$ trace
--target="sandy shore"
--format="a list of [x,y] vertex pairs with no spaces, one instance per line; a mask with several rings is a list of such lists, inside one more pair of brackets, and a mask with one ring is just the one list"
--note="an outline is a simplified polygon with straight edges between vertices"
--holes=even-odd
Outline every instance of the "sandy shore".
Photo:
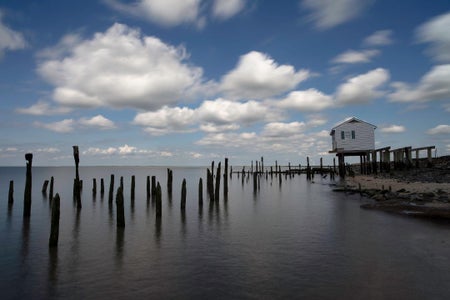
[[450,183],[417,182],[402,181],[397,179],[384,178],[364,175],[358,175],[354,177],[348,177],[345,179],[346,185],[350,188],[355,189],[359,189],[359,185],[361,185],[361,189],[365,190],[369,189],[384,190],[390,190],[396,192],[403,189],[404,190],[411,193],[434,193],[440,191],[450,193]]

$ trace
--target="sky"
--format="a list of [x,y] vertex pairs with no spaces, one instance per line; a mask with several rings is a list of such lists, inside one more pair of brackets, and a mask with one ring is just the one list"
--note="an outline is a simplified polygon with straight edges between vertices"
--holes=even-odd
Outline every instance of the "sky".
[[332,163],[330,130],[341,121],[354,116],[378,127],[375,131],[376,147],[436,146],[435,156],[450,155],[450,2],[446,0],[285,0],[281,1],[259,0],[5,0],[0,2],[0,166],[25,166],[24,153],[34,153],[33,165],[44,166],[73,165],[72,145],[79,145],[81,165],[134,165],[203,166],[228,157],[231,165],[247,164],[264,156],[265,164],[305,164],[307,155],[316,164],[322,156],[325,164]]

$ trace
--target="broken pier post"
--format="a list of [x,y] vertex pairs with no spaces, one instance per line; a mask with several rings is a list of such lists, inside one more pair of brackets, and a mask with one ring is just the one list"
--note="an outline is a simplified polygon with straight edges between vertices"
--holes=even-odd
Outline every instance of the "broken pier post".
[[31,213],[31,204],[32,184],[32,164],[33,154],[31,153],[27,153],[26,155],[25,153],[26,165],[26,179],[24,195],[24,207],[23,216],[26,217],[30,217]]
[[60,208],[60,197],[58,193],[57,193],[53,199],[52,202],[51,223],[51,227],[49,241],[49,246],[50,248],[57,247],[59,235],[59,230]]

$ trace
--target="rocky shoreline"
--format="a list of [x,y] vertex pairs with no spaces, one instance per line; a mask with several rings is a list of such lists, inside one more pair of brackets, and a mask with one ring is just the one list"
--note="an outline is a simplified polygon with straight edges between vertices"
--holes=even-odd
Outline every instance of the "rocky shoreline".
[[334,191],[355,194],[357,193],[364,197],[372,199],[370,203],[362,204],[360,208],[369,209],[376,209],[400,214],[410,216],[450,220],[450,156],[446,156],[437,159],[433,167],[398,171],[387,174],[375,175],[357,175],[352,177],[348,177],[337,185]]

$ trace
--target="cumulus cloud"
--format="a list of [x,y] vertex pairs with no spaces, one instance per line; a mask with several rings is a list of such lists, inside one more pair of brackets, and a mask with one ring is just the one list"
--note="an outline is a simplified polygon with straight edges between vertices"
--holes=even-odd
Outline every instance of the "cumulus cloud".
[[[67,53],[61,57],[48,58],[39,64],[38,71],[41,76],[55,86],[53,97],[56,102],[64,106],[77,107],[98,107],[103,106],[124,108],[128,107],[152,110],[157,109],[165,105],[173,104],[188,96],[201,85],[202,69],[185,63],[188,57],[184,48],[167,45],[156,37],[142,36],[139,30],[116,23],[103,33],[97,33],[90,39],[80,41],[77,45],[63,51],[59,50],[58,53]],[[53,51],[46,51],[47,55]],[[61,47],[61,43],[56,46]]]
[[199,18],[201,0],[138,0],[131,3],[125,3],[120,0],[104,0],[112,8],[124,13],[140,17],[160,25],[169,27],[179,25],[183,23],[197,23]]
[[314,112],[323,110],[332,107],[334,102],[332,97],[321,92],[315,89],[309,89],[302,91],[294,91],[290,93],[285,99],[281,100],[278,104],[279,107],[287,109],[292,109],[305,112]]
[[301,82],[305,80],[310,76],[310,72],[306,70],[302,70],[296,71],[292,65],[279,65],[270,57],[266,54],[256,51],[252,51],[240,57],[239,61],[236,67],[222,78],[220,89],[230,96],[240,98],[247,98],[258,99],[273,96],[290,90],[294,88]]
[[273,122],[265,125],[263,130],[262,133],[263,136],[272,137],[283,137],[294,136],[299,134],[305,130],[306,124],[303,122],[293,122],[287,123],[277,122]]
[[72,119],[63,119],[65,120],[54,122],[48,123],[36,122],[33,124],[37,127],[46,129],[54,132],[61,133],[68,133],[73,131],[75,127],[75,123],[77,123]]
[[434,66],[428,73],[427,72],[415,86],[404,82],[396,82],[392,83],[392,87],[396,90],[389,95],[390,101],[401,102],[426,102],[434,100],[449,99],[450,97],[450,64]]
[[377,50],[365,50],[357,51],[353,50],[349,50],[339,55],[332,60],[332,62],[337,63],[349,64],[362,63],[366,63],[370,62],[373,57],[377,56],[380,52]]
[[79,120],[79,124],[86,127],[93,127],[106,130],[108,129],[112,129],[116,128],[114,122],[106,118],[101,115],[98,115],[91,118],[82,118]]
[[31,107],[23,108],[17,108],[16,111],[17,113],[24,114],[39,116],[46,115],[54,115],[70,113],[71,109],[67,107],[55,107],[50,104],[50,103],[43,101],[38,101],[37,103],[30,106]]
[[48,123],[36,122],[33,124],[37,127],[46,129],[54,132],[63,133],[67,133],[71,132],[76,128],[80,127],[85,128],[107,130],[116,128],[115,124],[110,120],[106,118],[101,115],[98,115],[91,118],[82,118],[78,120],[70,119],[65,119],[61,121],[54,122]]
[[213,4],[212,12],[214,16],[220,19],[227,19],[235,15],[241,11],[244,8],[245,4],[245,0],[215,0]]
[[389,45],[393,43],[392,34],[393,34],[392,30],[380,30],[375,32],[364,40],[364,44],[368,46],[382,46]]
[[340,104],[363,104],[368,103],[374,99],[380,97],[385,93],[379,89],[385,82],[389,80],[390,75],[388,71],[382,68],[378,68],[361,75],[356,76],[347,80],[347,82],[339,86],[336,93],[336,101]]
[[435,60],[442,62],[450,62],[450,36],[448,31],[450,27],[450,12],[444,14],[440,15],[421,25],[417,30],[417,37],[419,42],[426,43],[430,43],[431,45],[429,49],[429,52]]
[[365,10],[374,1],[370,0],[319,0],[321,1],[313,0],[304,0],[300,3],[304,9],[311,11],[308,17],[309,21],[313,22],[318,29],[328,29],[344,23],[353,19],[362,14]]
[[148,112],[138,113],[134,119],[133,124],[145,127],[145,131],[151,134],[156,135],[161,135],[173,132],[183,132],[192,130],[190,127],[194,124],[195,120],[195,110],[185,107],[182,108],[178,107],[170,107],[164,106],[164,107],[154,112]]
[[0,9],[0,60],[3,56],[5,51],[12,50],[17,50],[25,48],[27,44],[23,36],[20,32],[14,30],[5,25],[2,21],[3,14]]
[[381,132],[386,133],[401,133],[406,131],[406,128],[404,126],[398,125],[388,125],[380,128]]
[[450,125],[439,125],[435,127],[428,130],[427,133],[431,135],[444,134],[450,135]]
[[267,106],[255,101],[250,101],[242,103],[219,98],[213,101],[204,101],[196,111],[199,120],[210,123],[220,124],[241,123],[248,124],[263,120],[275,119],[278,117],[277,112],[272,110]]

